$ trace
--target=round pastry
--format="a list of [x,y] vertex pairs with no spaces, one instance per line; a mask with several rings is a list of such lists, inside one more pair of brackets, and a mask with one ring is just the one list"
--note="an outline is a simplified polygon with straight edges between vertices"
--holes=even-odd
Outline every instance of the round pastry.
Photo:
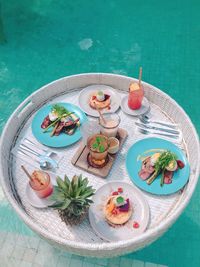
[[108,199],[104,208],[104,214],[107,221],[111,226],[119,226],[124,224],[129,220],[132,215],[133,210],[130,204],[129,199],[127,199],[123,196],[122,195],[118,195],[116,196],[110,196]]
[[97,92],[93,94],[90,98],[89,102],[90,106],[94,109],[100,109],[109,108],[111,102],[110,97],[110,95],[105,94],[101,91],[99,92]]

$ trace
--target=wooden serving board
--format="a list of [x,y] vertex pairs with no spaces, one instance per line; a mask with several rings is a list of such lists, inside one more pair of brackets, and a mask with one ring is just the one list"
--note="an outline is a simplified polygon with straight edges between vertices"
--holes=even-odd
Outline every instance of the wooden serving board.
[[88,157],[89,150],[86,146],[86,145],[81,142],[81,144],[79,148],[76,152],[71,161],[71,163],[75,166],[80,168],[88,172],[101,177],[105,178],[109,173],[111,169],[115,159],[120,151],[120,150],[128,135],[127,131],[121,128],[118,129],[117,137],[119,141],[120,145],[119,150],[116,154],[110,155],[112,154],[107,155],[109,156],[109,160],[105,167],[99,168],[95,168],[89,165],[87,159],[87,155]]

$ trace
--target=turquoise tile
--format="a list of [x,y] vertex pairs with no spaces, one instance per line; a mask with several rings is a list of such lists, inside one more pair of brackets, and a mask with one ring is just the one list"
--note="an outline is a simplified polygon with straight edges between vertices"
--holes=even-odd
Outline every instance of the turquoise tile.
[[70,262],[70,265],[68,266],[73,267],[82,267],[83,263],[83,261],[82,260],[74,259],[72,258]]
[[[199,27],[199,18],[200,2],[196,0],[186,1],[187,0],[165,1],[154,0],[146,1],[131,0],[123,1],[94,1],[68,1],[64,0],[56,1],[46,0],[40,1],[10,0],[1,2],[0,28],[0,132],[1,132],[10,115],[22,100],[44,84],[61,77],[72,74],[87,72],[108,72],[122,74],[137,77],[139,65],[143,65],[143,79],[148,82],[160,88],[174,98],[186,110],[200,134],[199,105],[200,72]],[[124,257],[106,260],[77,257],[54,249],[43,241],[21,221],[0,190],[0,264],[7,267],[23,264],[19,259],[11,259],[12,254],[20,257],[15,250],[15,245],[25,249],[35,249],[36,253],[35,258],[30,251],[23,255],[24,259],[34,260],[32,267],[43,267],[51,257],[61,266],[65,263],[79,266],[83,265],[98,266],[123,267],[127,266],[142,267],[150,266],[195,267],[200,266],[199,248],[200,244],[200,210],[199,206],[200,184],[198,184],[194,195],[190,203],[182,215],[167,233],[148,247]]]
[[70,264],[71,258],[69,258],[61,256],[62,257],[59,257],[56,267],[70,266]]

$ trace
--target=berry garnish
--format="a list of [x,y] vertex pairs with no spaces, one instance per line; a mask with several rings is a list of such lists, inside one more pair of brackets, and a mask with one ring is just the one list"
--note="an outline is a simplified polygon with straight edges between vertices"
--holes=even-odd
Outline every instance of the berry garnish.
[[133,224],[133,228],[137,228],[136,229],[140,227],[138,226],[140,226],[138,222],[134,222]]
[[177,164],[180,169],[184,168],[185,165],[184,164],[181,160],[177,160]]
[[119,193],[122,193],[123,192],[123,188],[119,187],[118,190]]
[[115,215],[116,215],[118,214],[118,210],[116,208],[112,210],[112,214]]
[[118,195],[118,192],[116,191],[112,193],[113,197],[115,195]]
[[126,199],[126,204],[124,204],[124,205],[119,207],[119,211],[122,212],[128,212],[129,210],[130,202],[129,204],[129,199]]
[[96,96],[92,96],[92,100],[95,100],[96,98]]

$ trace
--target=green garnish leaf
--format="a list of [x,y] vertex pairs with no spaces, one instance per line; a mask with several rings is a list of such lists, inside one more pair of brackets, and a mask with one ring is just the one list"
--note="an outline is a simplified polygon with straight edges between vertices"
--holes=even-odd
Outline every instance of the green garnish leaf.
[[99,145],[101,141],[101,138],[100,137],[96,137],[96,141]]
[[58,104],[54,104],[56,105],[53,105],[51,111],[56,113],[58,116],[59,117],[63,116],[65,113],[67,115],[69,112],[66,108]]
[[102,153],[105,151],[105,147],[103,145],[99,145],[99,152]]
[[124,198],[121,196],[119,196],[119,198],[118,196],[116,200],[118,204],[120,204],[124,202]]
[[155,164],[155,170],[159,171],[163,170],[168,166],[170,162],[173,162],[177,160],[177,156],[173,153],[170,151],[166,151],[162,153],[161,154]]
[[98,144],[97,143],[93,143],[92,146],[93,150],[94,149],[98,148]]

